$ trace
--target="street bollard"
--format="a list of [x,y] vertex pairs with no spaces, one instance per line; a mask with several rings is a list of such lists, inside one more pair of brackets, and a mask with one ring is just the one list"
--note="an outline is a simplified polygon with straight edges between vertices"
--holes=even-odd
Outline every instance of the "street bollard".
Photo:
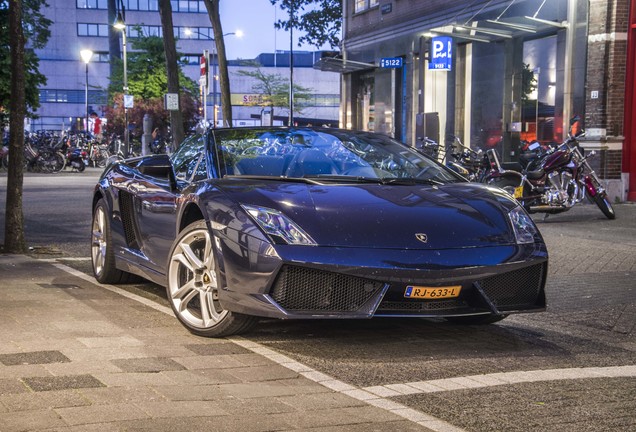
[[150,149],[150,145],[152,141],[152,119],[149,114],[145,114],[143,118],[143,124],[142,147],[142,156],[145,156],[151,153]]

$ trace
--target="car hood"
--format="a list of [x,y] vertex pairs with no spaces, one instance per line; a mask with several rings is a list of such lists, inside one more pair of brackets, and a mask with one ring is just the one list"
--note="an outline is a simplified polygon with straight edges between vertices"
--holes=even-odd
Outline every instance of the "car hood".
[[470,183],[461,183],[439,186],[417,185],[345,184],[310,184],[290,182],[233,179],[221,181],[216,185],[236,203],[266,207],[278,210],[297,224],[321,246],[369,248],[426,249],[440,249],[491,246],[515,243],[514,236],[507,213],[517,205],[508,195],[498,189]]

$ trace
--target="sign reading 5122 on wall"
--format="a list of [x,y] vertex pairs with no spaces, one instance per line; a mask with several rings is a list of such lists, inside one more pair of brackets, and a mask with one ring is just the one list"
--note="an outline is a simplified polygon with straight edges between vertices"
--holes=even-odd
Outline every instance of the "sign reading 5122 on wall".
[[429,64],[428,66],[429,70],[433,70],[450,71],[452,64],[452,38],[447,36],[440,36],[436,37],[433,37],[431,41],[429,56]]

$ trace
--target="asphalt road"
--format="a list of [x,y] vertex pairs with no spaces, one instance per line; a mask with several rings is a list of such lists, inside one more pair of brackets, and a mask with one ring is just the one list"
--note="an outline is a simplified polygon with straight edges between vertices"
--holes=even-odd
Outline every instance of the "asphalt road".
[[[259,343],[341,381],[378,394],[469,431],[636,431],[636,260],[636,204],[620,204],[616,206],[617,219],[609,222],[594,205],[581,205],[564,214],[535,218],[548,246],[550,262],[547,292],[549,307],[545,313],[512,316],[498,324],[489,326],[462,326],[427,320],[315,321],[286,321],[266,320],[245,338]],[[90,275],[89,246],[91,192],[99,171],[90,170],[83,173],[65,173],[58,175],[29,175],[25,178],[24,209],[27,240],[36,257],[55,258]],[[162,288],[149,283],[125,286],[127,290],[167,305]],[[491,375],[499,384],[473,388],[457,384],[464,378]],[[4,207],[6,192],[6,175],[0,175],[0,225],[4,226]],[[631,367],[633,372],[600,378],[595,368],[609,368],[613,371]],[[552,371],[553,379],[538,377],[538,371]]]

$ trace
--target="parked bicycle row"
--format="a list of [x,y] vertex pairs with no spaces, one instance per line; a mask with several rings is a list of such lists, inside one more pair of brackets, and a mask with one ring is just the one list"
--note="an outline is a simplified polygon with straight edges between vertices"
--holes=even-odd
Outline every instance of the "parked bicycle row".
[[[108,159],[113,156],[120,158],[125,158],[125,146],[120,136],[114,134],[106,138],[99,139],[86,131],[64,131],[60,133],[45,131],[25,132],[24,153],[24,168],[30,172],[55,173],[67,169],[79,172],[83,172],[87,166],[102,168],[106,166]],[[0,168],[7,170],[9,166],[8,140],[5,139],[0,150]],[[128,156],[135,156],[140,154],[140,144],[133,142]]]

